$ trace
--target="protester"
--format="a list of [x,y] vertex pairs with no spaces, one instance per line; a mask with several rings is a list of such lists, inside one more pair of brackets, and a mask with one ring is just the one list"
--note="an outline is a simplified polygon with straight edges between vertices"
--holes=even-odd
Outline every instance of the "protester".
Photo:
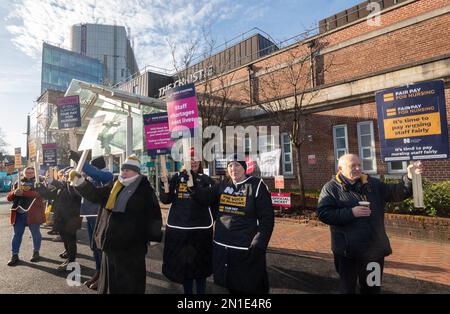
[[[340,293],[355,294],[357,280],[359,283],[361,293],[366,294],[381,293],[381,282],[385,256],[391,255],[392,251],[384,225],[384,207],[387,202],[400,202],[411,196],[412,186],[413,165],[409,165],[407,169],[407,175],[403,177],[402,182],[395,184],[386,184],[361,172],[361,161],[357,155],[348,154],[341,156],[338,162],[338,173],[333,179],[324,185],[319,198],[317,210],[319,219],[330,226],[332,247],[336,269],[340,277]],[[423,170],[422,163],[418,162],[415,169],[416,174],[421,174]],[[368,285],[368,277],[376,283]],[[379,269],[379,274],[371,273],[375,270]],[[360,205],[360,202],[369,202],[366,204]]]
[[75,262],[77,253],[76,235],[77,230],[81,228],[80,209],[81,201],[81,197],[69,183],[68,178],[69,172],[73,169],[70,167],[64,169],[64,175],[62,180],[62,184],[57,187],[50,185],[48,187],[40,186],[38,190],[39,194],[46,199],[53,200],[53,207],[55,214],[55,227],[63,240],[65,251],[59,256],[66,259],[62,264],[57,267],[58,270],[66,271],[69,263]]
[[274,226],[274,214],[272,206],[271,196],[263,180],[245,174],[247,167],[244,156],[234,155],[229,159],[227,167],[229,178],[212,188],[200,188],[197,184],[191,190],[191,194],[195,200],[204,205],[218,206],[218,212],[216,220],[213,247],[213,264],[214,282],[219,285],[228,288],[232,294],[249,293],[256,294],[269,293],[269,284],[266,263],[266,251]]
[[130,155],[121,166],[121,172],[119,177],[112,186],[96,187],[91,183],[84,179],[80,173],[72,171],[70,175],[70,180],[80,194],[87,199],[101,205],[94,234],[95,243],[102,251],[102,264],[100,270],[98,293],[144,293],[146,286],[146,270],[145,257],[149,241],[160,242],[162,221],[160,207],[154,191],[146,178],[140,174],[140,160],[134,155]]
[[[91,289],[97,290],[101,264],[101,250],[97,248],[94,240],[93,242],[93,235],[100,206],[100,205],[92,202],[85,198],[82,198],[81,203],[80,214],[82,217],[86,217],[88,234],[90,246],[95,260],[96,268],[95,274],[88,280],[84,284]],[[92,159],[90,163],[85,163],[83,167],[83,173],[87,179],[96,187],[106,186],[113,181],[113,174],[106,169],[106,163],[103,156],[99,156],[99,157]],[[80,156],[76,151],[69,151],[69,158],[77,163],[79,162]]]
[[[170,181],[168,194],[164,192],[163,183],[169,184],[167,176],[161,176],[162,182],[160,192],[160,199],[163,204],[172,204],[169,211],[164,240],[164,248],[162,272],[166,277],[175,282],[183,284],[184,294],[193,294],[194,280],[197,294],[204,294],[206,287],[206,278],[212,274],[212,251],[213,229],[213,219],[210,207],[200,204],[191,198],[187,185],[189,178],[187,171],[185,169],[180,172],[175,174]],[[191,161],[191,174],[196,185],[200,188],[213,186],[213,182],[207,175],[203,174],[202,163],[194,158]],[[193,149],[191,151],[191,157],[195,157]]]
[[16,266],[19,262],[19,252],[26,225],[27,225],[31,233],[33,242],[33,254],[30,260],[32,262],[38,262],[40,258],[39,250],[40,251],[42,237],[40,231],[40,224],[45,223],[45,205],[40,195],[36,192],[34,187],[35,183],[35,169],[32,167],[26,167],[23,171],[23,177],[20,181],[20,187],[18,183],[16,183],[11,191],[7,196],[7,200],[13,203],[10,214],[10,221],[13,226],[12,251],[12,255],[7,264],[9,266]]

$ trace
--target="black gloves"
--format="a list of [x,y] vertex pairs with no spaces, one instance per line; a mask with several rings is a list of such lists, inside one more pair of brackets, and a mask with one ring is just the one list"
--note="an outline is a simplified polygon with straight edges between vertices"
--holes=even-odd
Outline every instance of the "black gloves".
[[251,257],[252,260],[255,261],[259,260],[263,258],[264,258],[265,254],[265,250],[262,249],[256,246],[251,246],[249,250]]
[[70,159],[76,162],[77,163],[79,162],[80,156],[77,152],[70,150],[69,151],[68,156],[69,154],[69,159]]

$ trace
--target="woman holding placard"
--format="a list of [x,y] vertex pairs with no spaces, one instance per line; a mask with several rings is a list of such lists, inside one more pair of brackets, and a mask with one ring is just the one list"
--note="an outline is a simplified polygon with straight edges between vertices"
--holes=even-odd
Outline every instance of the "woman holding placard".
[[[206,278],[212,274],[212,246],[213,224],[213,216],[209,207],[201,205],[192,199],[188,190],[189,174],[185,166],[182,171],[177,173],[171,178],[170,183],[168,181],[167,175],[163,174],[161,177],[162,182],[161,186],[160,197],[161,202],[165,204],[171,204],[168,216],[166,229],[162,272],[166,277],[175,282],[183,284],[185,294],[192,294],[195,280],[197,294],[205,294]],[[201,162],[194,158],[194,151],[191,149],[191,176],[196,185],[203,187],[209,187],[213,185],[213,180],[203,173]],[[163,186],[169,184],[169,192],[164,192]]]

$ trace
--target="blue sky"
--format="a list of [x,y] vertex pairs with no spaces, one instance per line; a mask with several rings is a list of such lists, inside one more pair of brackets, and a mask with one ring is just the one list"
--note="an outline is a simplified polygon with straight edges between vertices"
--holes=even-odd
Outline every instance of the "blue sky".
[[80,0],[18,0],[12,1],[0,0],[0,126],[9,145],[6,152],[13,154],[13,148],[21,146],[24,153],[26,142],[26,136],[22,134],[26,129],[26,116],[31,110],[40,94],[41,62],[41,48],[44,40],[70,49],[70,26],[79,23],[98,23],[123,25],[130,28],[135,47],[135,52],[140,69],[147,65],[155,65],[170,68],[172,63],[167,41],[183,44],[195,34],[201,33],[202,25],[209,24],[212,36],[218,44],[231,39],[257,26],[277,41],[283,41],[317,25],[317,21],[361,2],[357,0],[251,0],[244,1],[208,0]]

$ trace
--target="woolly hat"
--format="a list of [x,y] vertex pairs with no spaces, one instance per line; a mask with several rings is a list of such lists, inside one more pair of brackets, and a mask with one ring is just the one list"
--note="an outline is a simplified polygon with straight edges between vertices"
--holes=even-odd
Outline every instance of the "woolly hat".
[[91,165],[92,165],[98,169],[104,169],[106,167],[106,163],[104,158],[102,155],[91,160]]
[[124,162],[121,167],[121,170],[127,169],[140,173],[140,161],[137,157],[137,156],[133,154],[134,155],[130,155]]
[[247,168],[247,165],[245,160],[245,156],[237,154],[235,154],[231,156],[228,158],[227,164],[227,168],[231,162],[236,162],[240,164],[244,169],[246,172]]

